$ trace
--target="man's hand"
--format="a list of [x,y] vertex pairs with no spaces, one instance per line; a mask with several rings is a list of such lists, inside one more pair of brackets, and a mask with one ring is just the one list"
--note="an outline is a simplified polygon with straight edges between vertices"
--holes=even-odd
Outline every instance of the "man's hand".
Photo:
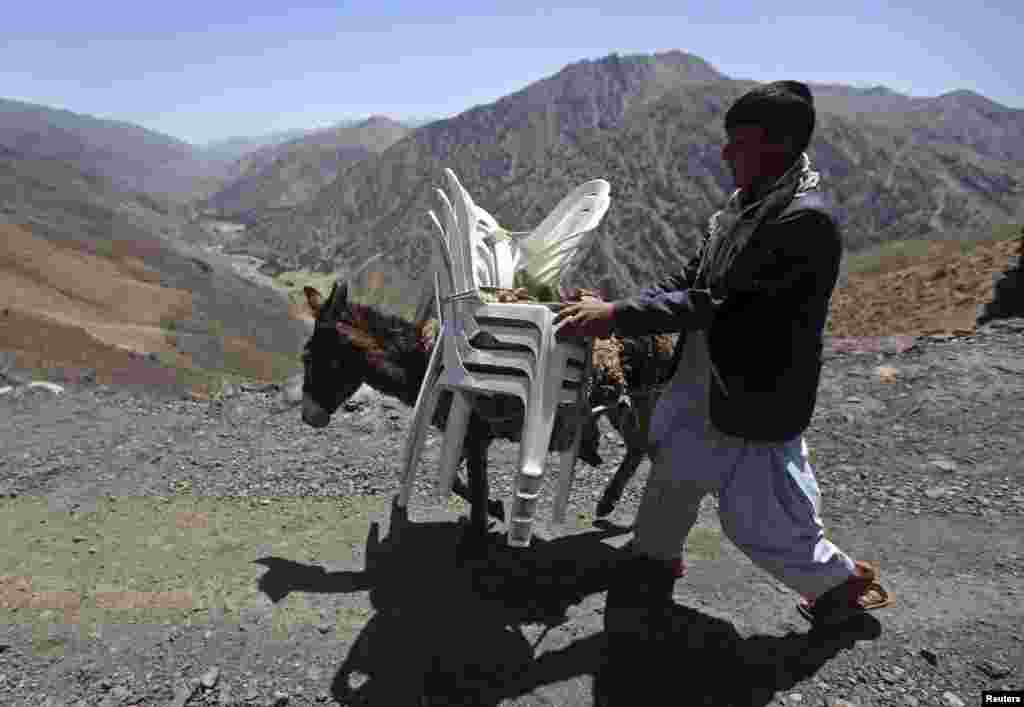
[[614,324],[614,307],[613,303],[587,297],[580,302],[568,305],[557,313],[554,322],[557,328],[556,337],[560,339],[589,337],[598,338],[607,338],[611,335]]

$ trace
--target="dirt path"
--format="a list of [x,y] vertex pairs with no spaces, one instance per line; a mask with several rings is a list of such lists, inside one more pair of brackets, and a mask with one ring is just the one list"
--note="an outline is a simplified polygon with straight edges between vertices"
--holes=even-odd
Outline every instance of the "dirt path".
[[[630,665],[608,664],[602,613],[605,593],[646,477],[645,463],[607,529],[594,528],[589,514],[623,450],[609,435],[602,440],[603,469],[581,466],[570,504],[579,514],[568,532],[522,552],[498,551],[487,566],[460,565],[455,552],[461,503],[429,506],[430,474],[422,474],[409,522],[390,507],[410,410],[365,390],[322,432],[302,426],[294,409],[278,416],[276,392],[242,391],[222,404],[159,398],[87,384],[71,384],[61,397],[38,389],[0,397],[0,512],[9,538],[0,552],[0,688],[8,705],[145,705],[188,704],[589,705],[624,684],[633,704],[657,704],[655,689],[669,696],[665,704],[754,705],[782,704],[977,705],[982,688],[1024,687],[1024,473],[1017,457],[1024,431],[1018,412],[1024,389],[1024,324],[1010,321],[960,339],[882,342],[881,352],[830,354],[815,421],[808,433],[824,497],[826,523],[835,542],[858,557],[878,561],[899,605],[832,639],[809,635],[792,596],[722,539],[713,498],[708,498],[689,545],[691,573],[676,585],[677,614],[667,638]],[[507,444],[493,448],[495,494],[505,494],[516,448]],[[438,437],[430,434],[424,469],[437,462]]]

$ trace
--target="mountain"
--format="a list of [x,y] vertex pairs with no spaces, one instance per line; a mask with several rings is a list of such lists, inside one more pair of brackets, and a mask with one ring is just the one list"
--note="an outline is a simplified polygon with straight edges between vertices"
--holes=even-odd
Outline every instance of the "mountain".
[[504,183],[542,159],[553,147],[585,129],[614,129],[621,126],[628,108],[651,101],[679,83],[723,78],[716,70],[700,58],[679,51],[651,56],[611,56],[595,61],[584,60],[565,67],[562,71],[486,106],[477,106],[459,115],[423,126],[378,156],[360,162],[318,193],[315,199],[287,213],[275,214],[252,226],[236,247],[254,255],[273,253],[297,263],[317,265],[336,258],[340,263],[367,251],[366,245],[389,252],[393,257],[406,262],[422,261],[422,244],[413,236],[426,233],[426,212],[431,184],[440,178],[443,166],[451,166],[487,204],[491,199],[480,191],[482,187],[499,194]]
[[342,170],[370,156],[382,152],[411,131],[408,127],[383,116],[373,116],[353,125],[343,124],[328,129],[312,131],[296,139],[265,146],[243,156],[234,166],[235,179],[203,202],[202,207],[216,212],[223,217],[246,221],[267,210],[294,206],[310,199],[325,185],[334,180]]
[[811,88],[815,92],[816,104],[823,109],[869,123],[897,128],[909,132],[916,142],[937,145],[956,144],[966,146],[986,157],[1010,161],[1024,161],[1024,110],[1009,108],[972,91],[962,90],[949,92],[936,97],[910,97],[883,87],[861,90],[831,85],[816,85]]
[[165,196],[180,201],[186,201],[204,193],[221,175],[221,165],[193,146],[169,136],[128,123],[102,119],[69,111],[0,98],[0,145],[29,158],[64,161],[85,173],[106,177],[119,187],[130,191]]
[[[678,51],[652,55],[612,56],[577,63],[496,102],[420,128],[379,155],[360,161],[306,203],[254,223],[230,249],[322,271],[337,270],[377,253],[406,276],[420,279],[430,258],[427,210],[435,206],[432,187],[443,186],[443,168],[452,167],[477,201],[509,229],[522,230],[536,225],[566,192],[584,180],[601,177],[612,183],[612,204],[600,229],[597,249],[580,270],[584,284],[605,283],[607,290],[630,290],[677,267],[692,251],[712,211],[722,203],[733,186],[719,155],[724,136],[722,118],[730,103],[755,83],[727,78],[701,58]],[[817,86],[819,128],[809,153],[837,202],[848,249],[855,250],[888,240],[959,231],[988,230],[993,223],[1019,222],[1024,215],[1024,166],[1018,158],[1018,136],[1024,127],[1022,112],[959,94],[920,99],[903,96],[887,89]]]
[[235,163],[246,155],[265,147],[277,145],[300,138],[313,131],[304,129],[294,129],[257,136],[237,136],[208,142],[201,146],[205,154],[213,158],[221,160],[227,163]]

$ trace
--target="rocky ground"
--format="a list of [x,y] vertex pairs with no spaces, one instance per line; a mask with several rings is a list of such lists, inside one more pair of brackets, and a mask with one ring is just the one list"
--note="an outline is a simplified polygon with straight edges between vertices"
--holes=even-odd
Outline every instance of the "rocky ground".
[[[1024,320],[1003,320],[966,336],[831,341],[815,421],[806,434],[823,493],[825,522],[834,541],[857,557],[876,561],[898,604],[837,635],[809,634],[789,591],[755,568],[721,536],[714,498],[708,498],[689,544],[690,573],[675,586],[678,614],[667,639],[641,662],[664,669],[642,685],[607,663],[602,618],[604,595],[647,476],[645,462],[609,523],[592,524],[592,508],[625,449],[605,426],[602,469],[580,466],[570,503],[576,519],[560,536],[539,525],[534,547],[526,551],[496,549],[490,564],[461,564],[455,551],[461,502],[432,506],[428,497],[439,447],[437,434],[429,437],[409,520],[390,506],[410,410],[365,388],[321,431],[304,426],[276,387],[231,390],[223,400],[198,401],[168,392],[64,381],[64,393],[18,385],[0,397],[0,507],[9,536],[0,557],[0,691],[4,705],[364,704],[369,705],[588,705],[625,683],[639,705],[659,703],[725,705],[973,705],[984,689],[1024,687],[1024,473],[1017,455],[1024,432],[1019,412],[1024,386]],[[492,493],[505,498],[517,448],[499,442],[492,450]]]

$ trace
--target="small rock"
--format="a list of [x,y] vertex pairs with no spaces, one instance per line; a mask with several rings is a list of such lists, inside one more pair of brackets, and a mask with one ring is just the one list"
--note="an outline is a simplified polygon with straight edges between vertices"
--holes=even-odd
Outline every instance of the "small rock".
[[931,465],[942,471],[949,473],[956,472],[958,468],[957,463],[951,460],[945,459],[937,459],[930,461]]
[[966,707],[966,703],[955,694],[948,691],[943,693],[942,697],[944,705],[948,707]]
[[933,666],[936,666],[938,661],[938,657],[936,653],[928,649],[921,649],[919,653],[925,660]]
[[199,686],[199,679],[192,679],[187,682],[179,686],[175,691],[174,699],[171,703],[171,707],[183,707],[191,698]]
[[200,683],[204,688],[209,689],[213,688],[216,684],[219,678],[220,671],[218,667],[213,666],[204,673],[200,679]]
[[920,703],[917,699],[911,696],[907,695],[908,696],[904,696],[904,704],[908,707],[919,707]]
[[798,693],[793,693],[788,696],[787,701],[792,704],[798,704],[803,702],[803,698],[802,694]]
[[268,707],[285,707],[289,701],[289,696],[287,693],[279,691],[274,691],[272,699],[268,702]]
[[946,487],[939,486],[930,488],[925,491],[925,496],[929,498],[934,500],[940,498],[944,496],[951,490]]
[[841,699],[830,698],[826,698],[824,702],[825,707],[860,707],[855,703],[847,700]]
[[986,659],[975,665],[979,670],[992,679],[1000,679],[1012,674],[1012,669],[1008,666]]
[[325,634],[329,633],[332,629],[332,625],[326,622],[322,622],[317,625],[317,629],[321,634]]
[[876,368],[875,372],[881,382],[886,383],[890,383],[895,381],[898,374],[898,370],[892,366],[884,365]]

